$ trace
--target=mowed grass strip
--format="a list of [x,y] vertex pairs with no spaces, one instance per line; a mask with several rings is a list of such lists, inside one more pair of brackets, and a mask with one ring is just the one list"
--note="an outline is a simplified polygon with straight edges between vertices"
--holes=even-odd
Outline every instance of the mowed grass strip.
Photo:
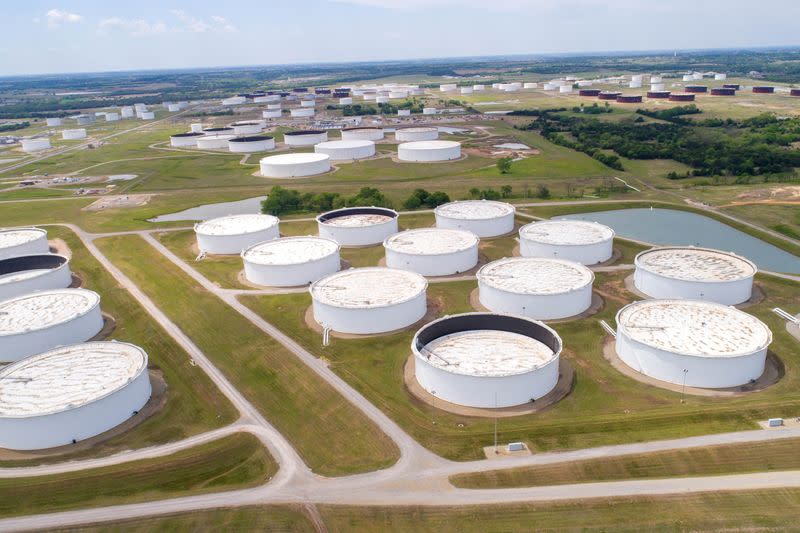
[[791,438],[769,442],[722,445],[698,448],[575,461],[561,463],[456,475],[449,479],[456,487],[477,489],[521,487],[630,479],[698,476],[800,469],[800,438]]
[[94,258],[71,230],[60,227],[47,227],[49,237],[63,239],[72,251],[70,269],[84,280],[83,287],[100,293],[102,310],[115,318],[117,325],[109,338],[139,345],[148,353],[150,368],[160,371],[167,386],[165,405],[157,412],[130,430],[83,451],[62,455],[15,460],[0,461],[0,466],[7,466],[51,462],[90,456],[96,456],[178,440],[229,424],[237,418],[236,410],[201,369],[192,365],[189,355],[151,318],[131,295],[114,280],[111,276]]
[[243,433],[229,436],[197,447],[160,458],[143,460],[107,467],[49,476],[0,479],[0,516],[4,517],[47,512],[55,512],[73,509],[131,503],[251,487],[265,483],[277,470],[277,464],[256,437]]
[[196,236],[194,230],[179,230],[175,231],[156,233],[155,237],[166,247],[184,261],[192,264],[193,267],[210,281],[220,287],[241,289],[249,288],[238,280],[239,273],[243,270],[243,262],[241,257],[237,255],[208,255],[200,261],[194,261],[200,252],[196,247]]
[[373,470],[390,466],[400,455],[394,443],[366,417],[291,353],[215,296],[206,291],[138,236],[118,236],[98,240],[97,245],[120,268],[172,319],[227,376],[233,383],[292,443],[309,466],[317,473],[332,476]]

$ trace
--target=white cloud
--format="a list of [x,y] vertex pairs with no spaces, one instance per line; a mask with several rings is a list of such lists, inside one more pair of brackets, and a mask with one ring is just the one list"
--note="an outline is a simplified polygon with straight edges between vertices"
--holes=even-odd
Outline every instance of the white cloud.
[[[72,13],[59,9],[55,8],[50,10],[45,14],[46,22],[48,28],[57,28],[63,24],[68,23],[75,23],[80,22],[83,18],[80,14]],[[38,21],[38,19],[34,19],[34,21]]]
[[228,21],[223,17],[215,15],[210,17],[210,22],[190,15],[185,12],[184,10],[172,10],[173,15],[179,20],[180,25],[173,29],[178,32],[182,31],[196,33],[219,32],[235,32],[236,28]]
[[161,34],[169,32],[180,33],[236,32],[237,28],[222,16],[211,16],[209,20],[206,20],[192,16],[181,10],[171,10],[172,15],[177,19],[177,24],[169,25],[161,21],[150,21],[143,19],[126,19],[118,17],[112,17],[102,20],[98,25],[98,30],[102,33],[116,30],[125,32],[133,36],[139,36]]
[[152,22],[141,19],[125,19],[117,17],[112,17],[102,20],[98,25],[98,29],[103,33],[114,30],[124,31],[133,36],[140,36],[160,34],[167,32],[167,25],[160,21]]

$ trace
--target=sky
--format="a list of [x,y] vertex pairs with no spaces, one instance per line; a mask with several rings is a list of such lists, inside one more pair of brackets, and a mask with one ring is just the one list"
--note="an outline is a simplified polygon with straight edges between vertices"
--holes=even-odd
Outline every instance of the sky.
[[800,0],[473,0],[194,0],[190,2],[143,0],[116,2],[105,0],[48,1],[36,0],[2,0],[0,15],[0,76],[31,74],[381,60],[525,54],[572,53],[599,51],[670,50],[800,45]]

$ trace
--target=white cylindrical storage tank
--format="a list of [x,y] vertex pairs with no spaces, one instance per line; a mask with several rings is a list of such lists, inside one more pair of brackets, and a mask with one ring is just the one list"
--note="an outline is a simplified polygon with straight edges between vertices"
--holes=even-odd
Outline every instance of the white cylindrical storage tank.
[[655,84],[651,84],[650,90],[656,92],[664,91],[665,89],[665,84],[663,83],[653,83]]
[[192,123],[190,126],[190,132],[193,133],[203,133],[203,124],[201,123]]
[[332,161],[353,160],[361,159],[371,157],[375,155],[375,142],[367,140],[336,140],[334,141],[328,141],[315,145],[315,153],[319,153],[328,155]]
[[750,261],[734,254],[711,249],[688,247],[663,247],[640,252],[635,259],[635,286],[649,297],[660,299],[679,299],[706,300],[727,305],[735,305],[751,299],[753,279],[757,271],[756,265]]
[[67,288],[35,292],[0,302],[0,362],[14,362],[62,345],[88,341],[103,329],[103,319],[100,307],[100,296],[95,292],[83,289],[71,289]]
[[66,129],[62,130],[62,139],[67,140],[74,140],[85,139],[87,136],[86,129],[80,128],[78,129]]
[[435,397],[454,404],[480,408],[502,408],[525,404],[544,397],[556,386],[559,376],[559,360],[563,342],[556,332],[542,323],[523,317],[486,313],[468,313],[441,318],[422,327],[412,339],[412,351],[415,361],[415,377],[420,386]]
[[22,139],[20,140],[21,146],[23,151],[27,153],[34,153],[40,151],[46,150],[51,148],[51,144],[49,138],[41,137],[42,138]]
[[422,113],[424,115],[436,115],[437,113],[437,108],[429,107],[424,107]]
[[155,112],[145,111],[140,114],[142,120],[151,120],[155,118]]
[[181,110],[181,108],[179,104],[175,103],[171,103],[167,105],[167,108],[168,112],[177,112]]
[[399,116],[410,116],[411,114],[411,110],[409,109],[398,109],[397,114]]
[[95,120],[94,116],[90,115],[82,114],[83,115],[78,115],[73,118],[75,118],[78,125],[88,125],[92,124]]
[[269,119],[277,119],[281,118],[282,114],[282,113],[281,109],[278,109],[274,110],[266,110],[262,111],[262,118]]
[[717,80],[725,80],[727,79],[727,75],[724,73],[717,73],[714,75],[714,79]]
[[313,117],[315,114],[315,109],[313,108],[301,107],[303,108],[294,108],[290,110],[290,116],[296,118]]
[[203,134],[208,136],[213,135],[234,135],[234,131],[232,127],[213,127],[207,128],[202,130]]
[[314,108],[316,104],[315,100],[302,100],[300,103],[301,107],[307,107]]
[[389,97],[387,96],[376,96],[375,101],[378,104],[384,104],[389,102]]
[[298,131],[284,132],[284,143],[288,146],[294,147],[301,146],[312,146],[328,140],[327,130],[298,130]]
[[60,347],[5,367],[0,372],[0,448],[19,450],[33,450],[62,446],[96,436],[117,426],[130,418],[146,405],[151,395],[147,354],[140,347],[120,342],[93,342]]
[[384,129],[379,127],[357,127],[353,128],[346,128],[341,130],[341,136],[342,140],[361,140],[378,141],[384,139]]
[[282,287],[299,286],[309,284],[338,271],[340,266],[339,244],[332,240],[313,236],[285,237],[254,245],[242,252],[246,280],[259,285]]
[[617,314],[616,352],[621,360],[636,371],[659,380],[679,385],[708,388],[725,388],[743,385],[757,379],[763,374],[768,347],[772,340],[772,333],[766,325],[755,317],[731,307],[711,302],[691,300],[643,300],[626,305]]
[[267,106],[267,110],[280,110],[282,109],[282,105],[280,103],[277,103],[273,104],[268,104]]
[[261,132],[264,127],[265,127],[265,123],[261,121],[250,121],[246,122],[236,122],[231,125],[234,135],[240,136],[251,135],[255,135]]
[[197,142],[199,138],[206,138],[203,133],[199,132],[189,132],[187,133],[183,133],[177,134],[170,136],[170,145],[173,147],[193,147],[197,146]]
[[330,162],[330,158],[327,154],[311,153],[291,153],[277,155],[266,157],[260,160],[260,168],[262,176],[272,178],[290,178],[310,176],[324,173],[330,171],[331,167]]
[[134,108],[130,106],[120,107],[120,114],[122,118],[131,118],[135,116]]
[[458,85],[453,83],[451,84],[441,84],[440,87],[440,91],[443,92],[447,92],[456,90],[457,86]]
[[472,87],[461,87],[460,90],[460,94],[464,95],[468,95],[473,94],[474,90]]
[[351,97],[341,97],[343,98],[339,98],[339,105],[352,105],[353,103],[353,98]]
[[229,140],[228,141],[228,148],[231,153],[251,153],[271,150],[275,148],[275,139],[271,136],[259,135],[257,136],[249,136],[235,137]]
[[611,228],[598,223],[575,220],[547,220],[528,224],[519,229],[521,255],[528,257],[549,257],[570,260],[586,265],[591,265],[607,261],[612,257],[614,232]]
[[650,81],[651,85],[654,84],[662,83],[663,79],[662,76],[658,75],[651,75],[650,77]]
[[371,334],[391,332],[410,326],[423,318],[427,311],[427,282],[424,277],[412,272],[388,268],[371,267],[351,269],[332,274],[313,283],[309,289],[312,299],[313,316],[317,323],[336,332],[352,334]]
[[228,141],[236,137],[232,134],[213,134],[209,135],[197,136],[195,141],[198,149],[223,149],[228,147]]
[[0,260],[0,302],[38,291],[67,288],[72,284],[72,277],[67,257],[54,254],[39,254],[14,257]]
[[701,73],[693,73],[692,76],[692,80],[696,81],[704,79],[703,78],[703,74]]
[[362,96],[363,100],[366,101],[373,101],[377,99],[377,97],[376,93],[372,92],[365,92]]
[[640,81],[635,81],[633,80],[629,82],[629,88],[641,88],[642,86],[642,82]]
[[0,260],[8,258],[27,255],[44,254],[49,253],[49,247],[46,231],[38,228],[10,228],[6,229],[0,229]]
[[408,127],[406,128],[398,128],[395,132],[395,140],[402,142],[429,141],[438,139],[439,135],[438,127]]
[[390,90],[388,95],[390,99],[400,99],[408,97],[408,91],[404,90],[392,90],[391,92]]
[[320,237],[331,239],[343,246],[368,246],[382,243],[386,238],[398,232],[398,213],[391,209],[379,207],[348,207],[321,214],[316,218]]
[[568,94],[572,92],[572,86],[570,85],[563,85],[559,87],[559,93],[562,94]]
[[107,122],[117,121],[120,120],[120,116],[118,113],[114,112],[109,112],[105,114],[105,118]]
[[279,219],[275,216],[264,214],[242,214],[228,216],[212,219],[195,224],[194,229],[196,236],[198,249],[202,252],[213,254],[238,255],[245,249],[255,244],[279,238]]
[[480,303],[489,310],[496,313],[523,316],[539,320],[556,320],[579,315],[591,307],[594,273],[582,264],[559,259],[527,257],[513,257],[498,260],[483,266],[477,273]]
[[537,88],[537,83],[530,82],[526,82],[523,84],[523,88],[526,89],[533,89]]
[[242,96],[236,96],[224,99],[223,99],[221,103],[223,106],[227,106],[238,105],[246,103],[246,98]]
[[46,124],[48,127],[52,127],[61,126],[62,124],[62,119],[59,117],[49,117],[47,118],[46,119]]
[[485,89],[485,85],[481,84],[474,84],[472,87],[473,91],[484,91]]
[[430,141],[409,142],[398,145],[398,159],[402,161],[411,162],[431,162],[444,161],[458,159],[461,157],[461,143],[454,141],[449,141],[436,140]]
[[514,228],[515,207],[509,203],[485,200],[468,200],[452,202],[438,206],[434,210],[437,228],[467,230],[482,238],[499,236],[512,232]]
[[693,79],[692,75],[688,74],[687,75],[683,75],[682,80],[683,81],[692,81]]
[[468,231],[433,228],[421,228],[408,230],[392,235],[384,240],[387,267],[413,271],[425,276],[446,276],[465,272],[475,267],[478,261],[478,251],[479,237]]

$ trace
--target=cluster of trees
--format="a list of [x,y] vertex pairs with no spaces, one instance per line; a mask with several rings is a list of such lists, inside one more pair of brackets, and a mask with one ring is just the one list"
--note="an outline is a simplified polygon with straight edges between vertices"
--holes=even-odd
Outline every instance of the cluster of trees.
[[580,113],[594,115],[598,114],[611,113],[613,112],[613,110],[607,101],[604,106],[599,106],[596,102],[589,106],[582,105],[573,107],[572,111],[576,113]]
[[27,121],[16,123],[12,123],[4,124],[0,125],[0,132],[7,132],[14,131],[26,128],[31,124]]
[[691,122],[683,117],[687,115],[698,114],[702,112],[695,104],[689,104],[689,105],[673,107],[668,109],[660,110],[636,109],[637,114],[678,124],[690,124]]
[[516,110],[506,114],[509,116],[521,116],[538,117],[547,114],[551,113],[555,113],[567,111],[568,108],[562,107],[560,108],[531,109],[526,109]]
[[336,193],[327,192],[319,193],[302,193],[296,190],[285,188],[281,186],[273,186],[269,192],[268,196],[261,204],[261,212],[277,216],[283,214],[306,212],[322,212],[344,207],[365,206],[391,207],[391,203],[378,189],[370,187],[364,187],[354,196],[346,197]]
[[403,109],[410,109],[412,114],[421,114],[423,109],[423,103],[416,99],[408,100],[396,105],[392,103],[385,103],[377,104],[377,107],[367,104],[355,103],[342,106],[331,104],[326,107],[330,110],[341,109],[343,116],[357,116],[382,114],[387,115],[396,115],[398,110]]
[[[690,123],[644,123],[633,121],[606,122],[588,118],[548,114],[541,116],[523,128],[541,131],[542,135],[552,142],[584,152],[611,168],[623,170],[621,160],[609,151],[630,159],[672,159],[693,167],[691,176],[719,176],[723,175],[746,176],[787,173],[800,166],[800,150],[790,149],[791,144],[800,140],[800,119],[778,119],[772,116],[762,116],[737,122],[738,131],[732,135],[723,130],[716,131],[713,135],[699,131]],[[675,113],[694,112],[685,106]]]
[[434,208],[440,205],[450,202],[450,198],[445,192],[437,191],[430,193],[423,189],[417,189],[404,201],[403,206],[405,210],[413,210],[421,207]]

